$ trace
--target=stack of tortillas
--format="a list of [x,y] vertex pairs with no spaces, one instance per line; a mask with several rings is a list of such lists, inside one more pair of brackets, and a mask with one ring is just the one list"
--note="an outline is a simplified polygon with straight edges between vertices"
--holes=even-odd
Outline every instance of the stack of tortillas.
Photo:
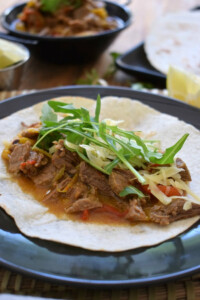
[[146,39],[145,44],[145,51],[148,59],[153,67],[154,67],[162,73],[167,74],[170,65],[174,66],[179,67],[188,72],[195,74],[200,75],[200,11],[189,11],[187,12],[180,12],[176,13],[168,14],[164,16],[160,19],[156,21],[149,33]]

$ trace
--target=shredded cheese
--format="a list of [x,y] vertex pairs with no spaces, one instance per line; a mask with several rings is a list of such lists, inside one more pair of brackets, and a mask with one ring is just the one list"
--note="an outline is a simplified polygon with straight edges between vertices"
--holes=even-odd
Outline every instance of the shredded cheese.
[[183,209],[186,211],[192,208],[192,203],[190,201],[186,201],[184,204]]
[[149,187],[151,191],[151,192],[156,198],[160,200],[160,202],[164,204],[165,205],[166,205],[170,204],[172,200],[171,197],[168,197],[162,192],[160,190],[157,186],[153,181],[149,181]]
[[187,192],[186,193],[192,196],[193,197],[188,199],[191,201],[191,202],[199,204],[200,200],[200,197],[198,196],[194,193],[192,191],[187,184],[183,181],[182,180],[178,181],[173,181],[171,178],[170,181],[171,185],[173,185],[175,187],[183,190]]
[[70,142],[65,139],[64,143],[66,147],[70,148],[74,150],[80,149],[79,148],[79,146]]
[[[200,201],[200,197],[193,193],[187,183],[182,180],[180,174],[180,172],[184,169],[178,168],[174,165],[170,166],[159,166],[154,168],[155,172],[156,173],[150,173],[146,170],[144,170],[140,171],[141,175],[143,175],[148,185],[151,192],[159,201],[165,205],[169,204],[174,199],[180,198],[181,199],[186,200],[183,209],[186,210],[190,209],[192,207],[192,203],[197,203],[198,205]],[[163,192],[161,192],[157,186],[158,184],[168,187],[172,186],[178,189],[180,193],[184,194],[183,193],[183,191],[190,196],[169,196],[171,197],[166,196]],[[167,191],[166,189],[166,193],[167,195]]]
[[115,159],[116,157],[110,150],[97,145],[91,143],[90,145],[83,144],[79,145],[80,147],[85,149],[88,157],[91,162],[102,168],[109,164],[111,160]]

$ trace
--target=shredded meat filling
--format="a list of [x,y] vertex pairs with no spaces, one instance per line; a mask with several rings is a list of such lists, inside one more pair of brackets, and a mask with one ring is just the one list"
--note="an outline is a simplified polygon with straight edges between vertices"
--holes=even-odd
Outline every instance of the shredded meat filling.
[[135,200],[131,200],[130,203],[129,210],[126,216],[126,220],[127,219],[131,221],[147,221],[148,219],[148,218],[143,209],[140,203],[137,199],[133,199]]
[[81,162],[80,167],[80,178],[82,182],[90,186],[92,186],[95,188],[97,188],[100,193],[106,196],[114,196],[114,194],[109,184],[107,176],[95,169],[91,166],[84,162]]
[[65,211],[68,213],[73,213],[80,212],[86,210],[90,210],[96,208],[102,207],[102,203],[96,198],[93,196],[89,196],[85,198],[82,198],[74,202],[71,207],[70,207]]
[[56,145],[56,151],[53,155],[52,157],[52,161],[53,165],[55,165],[57,169],[61,169],[64,165],[66,171],[70,174],[75,174],[77,170],[76,171],[76,167],[80,162],[80,160],[78,156],[75,152],[71,152],[64,147],[64,143],[63,140],[60,140]]
[[188,210],[184,210],[183,208],[185,201],[181,199],[177,199],[172,201],[169,205],[165,205],[161,204],[155,206],[151,208],[150,213],[150,220],[161,225],[168,225],[168,224],[181,219],[184,219],[195,216],[200,214],[200,205],[194,204],[192,204],[192,208]]
[[182,180],[185,181],[191,181],[191,176],[189,171],[185,163],[182,159],[178,158],[177,158],[175,162],[177,167],[183,169],[179,174],[180,174]]
[[109,178],[109,183],[113,192],[118,195],[119,195],[122,190],[128,186],[134,184],[135,176],[129,170],[115,169],[114,169],[110,175]]
[[30,142],[26,142],[25,144],[14,144],[9,162],[9,169],[8,167],[9,172],[17,174],[21,171],[29,177],[33,176],[38,174],[39,169],[44,166],[48,163],[48,159],[44,154],[31,150],[31,146]]
[[29,142],[28,144],[28,142],[24,144],[18,144],[13,147],[13,149],[12,153],[10,157],[8,171],[12,173],[17,173],[21,170],[20,169],[21,164],[27,160],[29,156],[31,147]]
[[[20,174],[29,178],[36,186],[49,188],[43,200],[46,203],[54,202],[62,200],[66,202],[65,209],[66,213],[76,213],[101,207],[105,209],[107,203],[112,206],[106,209],[120,215],[119,211],[126,211],[124,218],[131,222],[142,222],[150,221],[162,225],[167,225],[175,221],[195,216],[200,214],[200,205],[195,204],[188,210],[183,209],[185,200],[176,198],[168,206],[161,203],[150,194],[141,199],[132,195],[128,195],[125,197],[119,197],[120,192],[127,186],[132,185],[139,188],[140,184],[132,173],[128,170],[123,170],[116,167],[109,176],[100,172],[85,162],[81,160],[75,152],[71,152],[65,148],[63,140],[54,143],[55,151],[51,158],[40,152],[32,150],[30,141],[20,145],[20,139],[15,139],[11,146],[11,152],[8,167],[9,172],[15,174]],[[183,181],[190,181],[191,177],[186,165],[181,159],[176,158],[176,166],[182,169],[180,173]],[[29,130],[25,130],[23,135],[27,137],[26,133]],[[30,132],[35,133],[31,129]],[[33,134],[32,138],[36,136]]]

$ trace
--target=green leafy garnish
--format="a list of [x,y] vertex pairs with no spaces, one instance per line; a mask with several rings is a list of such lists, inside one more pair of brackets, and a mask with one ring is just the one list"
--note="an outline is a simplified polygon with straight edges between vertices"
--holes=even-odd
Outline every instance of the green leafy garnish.
[[[156,146],[157,141],[151,140],[144,140],[134,132],[121,129],[114,123],[107,123],[105,120],[100,122],[101,99],[99,94],[96,103],[95,116],[91,116],[89,112],[86,108],[76,108],[71,104],[51,100],[43,106],[41,119],[42,125],[38,139],[33,148],[38,147],[47,150],[54,145],[55,140],[63,139],[65,147],[71,151],[76,151],[81,158],[95,168],[105,174],[109,175],[115,167],[125,168],[130,170],[141,184],[145,183],[144,175],[141,175],[140,170],[145,169],[149,163],[164,164],[170,164],[174,162],[174,155],[181,149],[189,134],[185,134],[176,144],[169,148],[162,154]],[[127,187],[120,195],[124,196],[130,193],[136,194],[140,197],[143,197],[143,193],[132,187]],[[63,118],[58,119],[57,113],[65,114]]]
[[[126,167],[138,178],[139,182],[144,183],[145,183],[145,180],[140,174],[129,162],[126,158],[124,154],[127,153],[126,149],[128,148],[121,148],[120,151],[118,150],[115,142],[118,142],[120,145],[121,141],[118,139],[114,139],[113,136],[106,134],[106,124],[103,122],[101,122],[99,128],[99,135],[106,143],[109,147],[115,154]],[[129,149],[128,149],[129,152],[131,150]]]
[[63,102],[55,101],[48,101],[48,105],[56,112],[58,112],[68,114],[72,114],[74,118],[80,118],[82,115],[81,109],[76,109],[73,105],[64,103]]
[[107,69],[103,77],[103,78],[108,79],[113,76],[114,76],[114,75],[117,71],[116,63],[116,59],[122,54],[115,52],[111,52],[110,55],[112,59],[112,60]]
[[57,0],[41,0],[40,3],[41,1],[41,6],[40,10],[43,11],[48,12],[52,12],[56,11],[59,6],[61,1]]
[[149,89],[153,89],[154,88],[153,84],[144,82],[137,82],[132,84],[131,83],[131,88],[135,90]]
[[99,94],[97,97],[96,109],[95,112],[95,116],[94,120],[95,122],[99,122],[99,118],[101,107],[101,99]]
[[107,80],[111,79],[115,74],[117,72],[116,61],[116,59],[122,54],[120,54],[116,52],[111,52],[110,55],[112,59],[111,63],[108,66],[105,72],[102,76],[99,74],[95,68],[93,68],[87,72],[86,71],[85,77],[77,80],[76,84],[85,85],[100,85],[107,84]]
[[124,191],[121,191],[119,195],[120,197],[124,197],[128,195],[133,194],[137,195],[139,198],[143,198],[144,196],[144,194],[138,189],[133,186],[127,186],[127,187],[122,190]]
[[101,79],[99,74],[98,74],[97,70],[93,68],[94,69],[92,69],[86,73],[85,78],[80,78],[82,79],[77,80],[76,84],[83,85],[100,85],[99,80]]
[[77,8],[82,5],[82,0],[40,0],[41,5],[40,9],[41,11],[53,13],[54,12],[58,9],[63,5],[66,5],[71,6],[75,8]]
[[48,103],[45,103],[42,108],[42,115],[40,119],[41,119],[41,121],[43,124],[49,122],[57,122],[57,114],[55,114],[53,110],[49,105]]
[[187,133],[183,135],[181,139],[179,139],[177,143],[176,143],[172,146],[166,149],[165,153],[164,153],[160,159],[157,159],[155,158],[151,161],[158,164],[169,164],[173,163],[174,159],[174,156],[179,152],[186,140],[189,135],[188,133]]

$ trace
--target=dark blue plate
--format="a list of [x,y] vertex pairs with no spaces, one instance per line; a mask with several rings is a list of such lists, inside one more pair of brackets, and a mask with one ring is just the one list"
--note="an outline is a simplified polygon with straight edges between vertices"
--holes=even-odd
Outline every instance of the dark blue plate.
[[[198,222],[191,228],[177,237],[155,246],[117,253],[109,253],[95,252],[38,239],[29,238],[20,233],[13,220],[2,210],[0,210],[0,261],[3,266],[24,274],[39,278],[61,283],[98,287],[121,287],[141,285],[170,280],[196,272],[200,270],[200,259],[199,255],[200,241],[200,228]],[[90,97],[96,99],[98,92],[102,97],[108,95],[128,97],[133,99],[137,99],[163,112],[177,116],[181,119],[194,125],[200,129],[200,110],[178,101],[161,96],[136,91],[126,88],[102,87],[81,87],[75,86],[70,87],[47,90],[27,95],[17,97],[0,102],[0,118],[4,117],[18,110],[50,98],[68,95],[72,95]],[[147,238],[151,239],[151,235]]]

